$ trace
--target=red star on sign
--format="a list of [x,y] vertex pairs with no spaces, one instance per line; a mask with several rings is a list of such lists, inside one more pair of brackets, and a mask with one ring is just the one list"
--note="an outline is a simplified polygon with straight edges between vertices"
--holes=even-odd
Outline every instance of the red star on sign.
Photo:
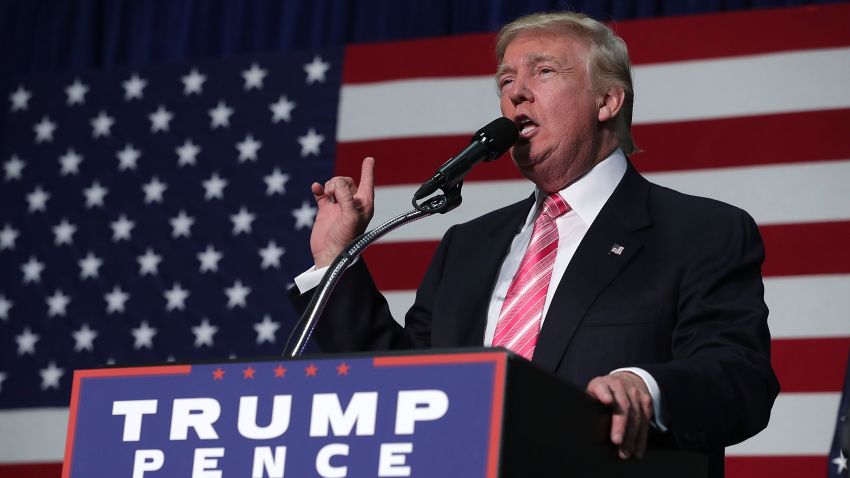
[[313,364],[312,363],[307,367],[305,368],[306,376],[309,377],[315,377],[317,373],[318,368]]
[[249,367],[244,370],[243,371],[243,378],[246,379],[254,379],[255,371],[250,365]]
[[275,377],[276,378],[280,378],[284,377],[287,370],[287,369],[280,365],[279,365],[274,369]]
[[338,375],[347,375],[350,368],[347,364],[343,362],[339,365],[336,368]]
[[220,367],[213,371],[213,380],[223,380],[223,377],[225,373],[224,369],[223,371]]

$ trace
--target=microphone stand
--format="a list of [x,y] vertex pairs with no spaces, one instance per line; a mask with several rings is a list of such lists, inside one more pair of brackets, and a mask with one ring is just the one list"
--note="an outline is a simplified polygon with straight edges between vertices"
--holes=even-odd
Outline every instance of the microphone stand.
[[[315,292],[305,311],[294,328],[284,349],[283,356],[293,358],[302,355],[333,290],[345,272],[369,245],[392,231],[417,220],[439,213],[443,214],[450,211],[459,206],[462,200],[461,193],[462,181],[438,195],[424,201],[420,204],[415,196],[412,202],[415,209],[398,216],[363,234],[350,243],[336,258],[331,264]],[[297,333],[297,341],[292,342]]]

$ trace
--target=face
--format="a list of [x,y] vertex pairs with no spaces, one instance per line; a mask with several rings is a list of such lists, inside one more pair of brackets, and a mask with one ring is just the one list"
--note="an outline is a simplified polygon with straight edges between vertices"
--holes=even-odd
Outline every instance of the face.
[[604,150],[606,137],[600,122],[600,113],[606,95],[594,92],[588,70],[589,47],[585,42],[569,36],[541,33],[526,33],[518,36],[507,47],[497,77],[500,90],[501,114],[515,121],[520,129],[520,139],[511,151],[513,159],[521,173],[546,192],[558,191],[579,177],[604,158],[601,153],[609,154],[610,150]]

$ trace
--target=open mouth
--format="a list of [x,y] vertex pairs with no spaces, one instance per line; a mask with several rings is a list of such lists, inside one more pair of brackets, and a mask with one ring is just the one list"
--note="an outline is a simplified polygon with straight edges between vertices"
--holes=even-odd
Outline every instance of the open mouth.
[[534,133],[537,129],[538,125],[529,118],[523,115],[516,118],[516,123],[520,131],[520,139],[529,139]]

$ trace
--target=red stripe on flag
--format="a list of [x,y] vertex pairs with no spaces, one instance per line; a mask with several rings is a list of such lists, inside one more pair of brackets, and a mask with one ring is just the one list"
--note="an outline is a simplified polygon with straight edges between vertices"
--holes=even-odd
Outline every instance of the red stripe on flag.
[[633,126],[633,133],[638,145],[646,152],[633,156],[636,169],[646,172],[701,169],[845,159],[850,158],[850,109],[831,110],[757,116]]
[[756,477],[791,478],[825,476],[828,464],[827,456],[732,456],[725,459],[725,477],[730,478],[749,478]]
[[710,14],[624,22],[613,25],[614,29],[627,43],[633,64],[641,64],[758,54],[789,50],[838,47],[850,45],[850,5],[839,4],[775,9],[765,9],[743,12]]
[[[494,52],[495,36],[490,33],[463,35],[386,43],[379,43],[347,46],[345,54],[345,63],[343,69],[343,84],[364,83],[415,78],[494,75],[497,65]],[[375,61],[378,57],[385,61]]]
[[759,226],[765,243],[766,259],[762,269],[765,276],[780,276],[843,273],[850,273],[850,250],[844,246],[842,239],[850,237],[850,221],[838,221],[815,223],[773,225]]
[[[627,42],[633,64],[666,62],[736,56],[791,50],[838,47],[850,45],[850,5],[840,4],[793,8],[629,21],[613,24],[614,28]],[[346,59],[343,71],[343,82],[349,84],[418,78],[492,75],[496,69],[494,33],[485,33],[399,42],[353,45],[346,48]],[[376,63],[375,58],[386,59]]]
[[[850,155],[850,109],[806,112],[633,126],[633,133],[638,144],[645,152],[633,156],[634,165],[642,172],[674,171],[847,159]],[[443,163],[469,143],[470,135],[394,139],[339,143],[337,149],[336,174],[359,178],[361,160],[368,155],[377,159],[376,180],[378,185],[412,184],[423,182]],[[496,161],[477,165],[465,181],[509,180],[521,178],[509,156],[505,155]]]
[[772,341],[772,363],[781,385],[781,392],[837,392],[842,390],[848,354],[850,350],[850,336],[846,337],[828,338],[778,339]]
[[57,478],[61,475],[62,467],[62,463],[34,463],[32,464],[4,464],[0,465],[0,475],[4,478]]
[[[367,264],[379,289],[383,291],[404,290],[416,289],[421,281],[435,251],[438,244],[438,241],[421,241],[417,242],[385,243],[376,244],[365,251],[364,256]],[[397,267],[398,264],[404,264],[404,267]]]
[[[766,260],[762,270],[765,277],[780,276],[843,273],[850,273],[850,251],[836,243],[837,238],[850,237],[850,221],[760,226],[766,249]],[[381,243],[368,248],[364,256],[379,288],[384,291],[407,290],[416,289],[421,281],[439,241],[417,241],[413,242]],[[392,265],[405,263],[405,267],[396,267]]]

